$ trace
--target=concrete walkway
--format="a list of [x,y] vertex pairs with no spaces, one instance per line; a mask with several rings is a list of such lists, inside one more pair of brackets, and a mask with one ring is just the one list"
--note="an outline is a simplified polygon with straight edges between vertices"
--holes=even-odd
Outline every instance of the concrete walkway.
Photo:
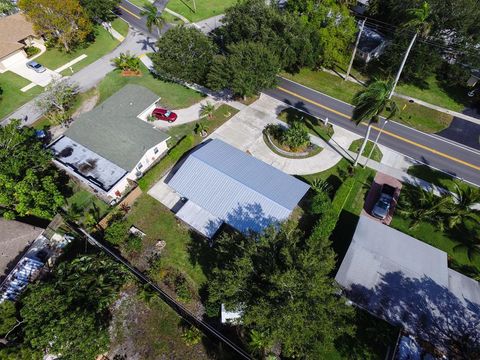
[[335,165],[342,159],[342,155],[333,149],[319,137],[311,136],[311,141],[324,149],[318,154],[309,158],[297,159],[286,158],[272,152],[263,139],[263,131],[266,125],[271,124],[285,124],[275,117],[286,105],[266,95],[262,94],[258,100],[248,107],[244,108],[227,122],[207,137],[213,139],[213,138],[220,139],[289,174],[304,175],[323,171],[328,169]]
[[[190,22],[189,20],[180,14],[177,13],[167,8],[163,9],[170,14],[182,20],[185,24],[189,24]],[[197,26],[194,24],[193,24],[193,25]]]
[[213,17],[202,20],[195,23],[193,25],[200,29],[203,33],[208,34],[212,31],[221,26],[222,24],[221,20],[222,20],[225,15],[223,14],[219,14],[221,15],[213,16]]

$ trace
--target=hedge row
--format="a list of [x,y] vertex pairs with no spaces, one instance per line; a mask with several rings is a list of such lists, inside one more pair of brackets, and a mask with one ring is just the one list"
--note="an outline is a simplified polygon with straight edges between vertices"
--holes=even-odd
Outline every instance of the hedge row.
[[356,177],[354,176],[346,179],[338,189],[332,201],[332,207],[335,213],[336,213],[338,217],[340,213],[345,205],[346,202],[351,192],[356,181]]
[[147,191],[164,176],[168,169],[174,165],[184,154],[194,146],[195,140],[193,135],[187,135],[182,138],[179,141],[175,146],[168,150],[167,154],[156,164],[147,171],[144,175],[138,182],[139,187],[144,191]]

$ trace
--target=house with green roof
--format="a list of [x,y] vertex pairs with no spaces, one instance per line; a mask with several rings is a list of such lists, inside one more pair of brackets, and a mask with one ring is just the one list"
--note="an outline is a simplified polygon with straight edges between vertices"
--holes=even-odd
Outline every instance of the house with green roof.
[[167,141],[169,136],[138,117],[144,111],[158,101],[158,96],[149,90],[141,86],[129,84],[124,87],[91,111],[80,116],[61,137],[50,146],[55,155],[55,164],[91,187],[95,192],[99,192],[110,200],[119,199],[131,183],[139,179],[148,168],[167,151]]

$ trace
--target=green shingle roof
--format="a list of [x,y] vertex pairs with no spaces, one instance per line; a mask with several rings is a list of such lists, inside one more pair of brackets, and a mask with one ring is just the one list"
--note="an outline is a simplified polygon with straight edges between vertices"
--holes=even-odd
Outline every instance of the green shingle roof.
[[167,134],[156,129],[151,125],[136,117],[159,98],[149,90],[141,86],[128,84],[91,111],[82,115],[70,126],[65,135],[127,171],[131,171],[142,157],[147,150],[169,138]]

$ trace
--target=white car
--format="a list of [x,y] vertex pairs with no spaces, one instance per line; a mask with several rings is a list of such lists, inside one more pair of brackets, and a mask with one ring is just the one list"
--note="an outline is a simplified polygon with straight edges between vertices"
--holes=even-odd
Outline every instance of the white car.
[[26,64],[26,66],[29,68],[37,72],[37,73],[41,73],[46,71],[46,68],[42,65],[34,61],[31,61]]

